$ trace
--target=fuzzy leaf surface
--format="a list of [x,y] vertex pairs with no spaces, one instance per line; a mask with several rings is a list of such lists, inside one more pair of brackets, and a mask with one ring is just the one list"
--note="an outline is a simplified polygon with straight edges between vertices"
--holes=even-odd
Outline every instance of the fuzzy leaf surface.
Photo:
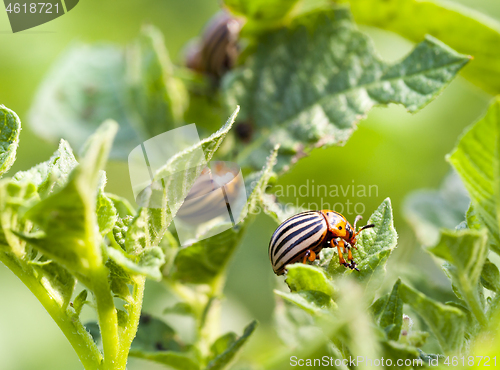
[[448,159],[460,176],[470,196],[474,211],[483,225],[485,225],[489,232],[490,246],[495,252],[500,253],[500,129],[500,98],[493,101],[484,117],[467,129],[460,139],[454,151],[449,155]]
[[239,338],[234,341],[228,342],[229,346],[220,354],[207,364],[206,370],[220,370],[225,369],[229,366],[240,351],[249,338],[256,328],[258,322],[253,321],[245,328],[243,334]]
[[[484,320],[483,308],[480,300],[478,287],[479,279],[481,275],[488,251],[486,230],[465,230],[456,230],[458,231],[443,230],[441,234],[441,239],[437,245],[428,249],[432,254],[450,263],[446,265],[446,272],[451,276],[452,284],[459,291],[459,295],[465,300],[471,312],[476,313],[477,320]],[[480,323],[485,324],[485,320]]]
[[16,113],[2,105],[0,105],[0,177],[10,169],[16,158],[16,153],[19,141],[19,137],[21,130],[21,122]]
[[492,94],[498,94],[500,90],[500,50],[490,46],[500,43],[500,23],[487,15],[461,5],[455,2],[445,1],[395,0],[346,0],[343,2],[349,2],[355,19],[359,23],[381,28],[397,33],[414,42],[418,42],[428,35],[436,37],[459,52],[474,56],[474,61],[463,70],[463,76]]
[[411,306],[413,310],[419,314],[429,327],[432,332],[436,337],[445,354],[452,353],[460,349],[462,345],[465,330],[466,318],[464,313],[460,309],[439,303],[429,298],[423,294],[417,291],[405,284],[401,284],[399,289],[403,302]]
[[[250,122],[262,131],[239,154],[239,159],[250,167],[259,168],[268,152],[277,144],[281,144],[277,169],[285,169],[305,153],[317,147],[344,143],[351,135],[357,122],[375,105],[402,104],[411,112],[415,112],[427,104],[450,82],[461,68],[468,62],[469,58],[457,53],[435,39],[430,37],[421,42],[404,60],[391,65],[381,60],[377,55],[371,40],[357,29],[351,18],[350,12],[345,8],[336,8],[332,17],[332,11],[303,16],[289,29],[266,34],[259,42],[258,50],[245,68],[229,75],[225,82],[225,89],[229,107],[239,103],[242,107],[239,120]],[[309,28],[300,24],[308,24]]]
[[59,191],[52,194],[28,210],[25,216],[39,226],[40,230],[32,234],[19,234],[24,239],[46,255],[66,268],[71,272],[84,275],[92,268],[102,264],[101,239],[98,230],[98,224],[96,212],[96,200],[98,184],[100,173],[106,162],[117,127],[114,122],[108,120],[87,142],[81,164],[72,171],[66,185]]
[[332,275],[349,274],[357,280],[366,286],[366,290],[373,293],[380,285],[386,270],[386,265],[388,258],[391,253],[397,246],[397,234],[393,222],[392,206],[389,198],[387,197],[372,215],[367,222],[367,224],[374,224],[375,227],[364,230],[359,234],[357,244],[356,242],[357,250],[353,249],[353,258],[356,262],[360,271],[359,272],[350,270],[339,264],[338,257],[334,254],[329,263],[328,270]]
[[233,253],[240,241],[247,226],[252,218],[252,214],[261,201],[276,158],[276,150],[274,150],[268,158],[267,163],[259,173],[257,179],[249,190],[250,192],[245,208],[241,216],[247,212],[245,218],[236,226],[211,237],[199,241],[180,249],[174,261],[174,269],[172,277],[180,281],[198,284],[209,283],[216,277],[222,273]]
[[455,173],[452,173],[445,178],[440,190],[422,190],[411,193],[405,200],[404,209],[404,213],[405,217],[413,228],[419,241],[425,246],[431,246],[437,244],[439,240],[441,228],[453,229],[465,219],[465,213],[468,208],[470,203],[470,199],[467,192],[460,179]]

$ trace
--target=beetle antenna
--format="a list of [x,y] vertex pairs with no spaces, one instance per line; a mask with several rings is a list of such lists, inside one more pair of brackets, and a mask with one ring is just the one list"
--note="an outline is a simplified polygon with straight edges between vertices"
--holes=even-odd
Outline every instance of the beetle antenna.
[[370,225],[366,225],[362,227],[359,231],[365,230],[366,229],[375,227],[375,225],[373,224],[368,224]]
[[358,221],[362,219],[362,217],[363,216],[360,215],[356,216],[354,223],[354,229],[356,232],[356,226]]

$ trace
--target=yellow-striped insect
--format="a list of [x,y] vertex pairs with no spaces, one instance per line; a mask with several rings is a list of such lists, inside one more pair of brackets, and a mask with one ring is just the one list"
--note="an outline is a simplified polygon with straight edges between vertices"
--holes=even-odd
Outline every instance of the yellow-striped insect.
[[[305,264],[307,260],[312,261],[319,258],[318,253],[324,248],[336,247],[338,251],[340,264],[355,270],[359,271],[353,259],[351,249],[356,247],[357,236],[363,230],[374,227],[374,224],[366,225],[356,232],[356,224],[362,217],[357,215],[353,228],[342,214],[329,210],[307,211],[293,216],[284,221],[273,233],[269,246],[269,256],[274,272],[278,275],[283,274],[287,265],[301,261]],[[345,260],[343,254],[347,252],[349,264]]]

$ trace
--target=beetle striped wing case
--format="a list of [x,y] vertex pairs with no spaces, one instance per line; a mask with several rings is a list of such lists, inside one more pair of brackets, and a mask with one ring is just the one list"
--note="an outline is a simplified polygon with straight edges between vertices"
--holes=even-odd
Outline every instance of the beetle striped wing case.
[[294,263],[298,261],[304,257],[308,250],[318,253],[323,247],[326,240],[328,229],[326,220],[320,212],[316,211],[307,211],[293,216],[283,222],[276,230],[272,236],[269,246],[269,257],[271,261],[274,272],[278,275],[283,274],[286,265]]

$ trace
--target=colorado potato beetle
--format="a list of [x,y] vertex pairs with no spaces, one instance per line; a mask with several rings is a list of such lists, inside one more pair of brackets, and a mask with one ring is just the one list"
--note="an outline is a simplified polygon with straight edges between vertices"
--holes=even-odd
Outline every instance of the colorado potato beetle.
[[226,11],[220,11],[209,22],[203,32],[201,39],[199,43],[194,43],[186,50],[186,66],[191,69],[214,77],[218,79],[226,72],[232,68],[236,62],[239,52],[238,40],[240,30],[242,26],[242,21],[232,16]]
[[[356,248],[357,235],[362,231],[376,226],[372,224],[362,227],[356,232],[356,224],[362,217],[357,215],[353,227],[342,214],[331,210],[323,210],[319,211],[308,211],[297,214],[284,221],[273,233],[269,246],[269,256],[274,272],[278,275],[283,275],[286,266],[300,261],[305,264],[307,260],[312,262],[319,257],[319,252],[324,248],[336,247],[338,252],[340,264],[358,271],[356,264],[353,260],[351,248]],[[346,262],[343,255],[347,250],[349,263]]]

